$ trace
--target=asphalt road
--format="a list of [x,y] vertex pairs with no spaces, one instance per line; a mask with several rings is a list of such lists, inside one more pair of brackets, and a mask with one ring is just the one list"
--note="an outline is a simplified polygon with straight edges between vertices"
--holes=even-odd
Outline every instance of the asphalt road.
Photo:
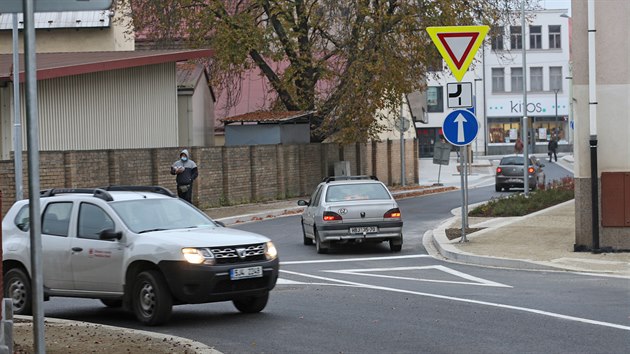
[[[627,353],[630,346],[630,286],[627,279],[562,272],[536,272],[477,267],[440,261],[428,256],[421,243],[422,234],[450,216],[450,210],[461,205],[461,192],[449,192],[399,201],[403,213],[405,240],[402,253],[391,253],[387,244],[336,248],[328,255],[317,255],[314,246],[303,246],[298,215],[237,226],[269,236],[278,247],[281,258],[281,278],[262,314],[242,315],[229,303],[178,306],[174,308],[172,319],[167,325],[150,329],[157,332],[185,337],[205,343],[225,353],[463,353]],[[105,308],[97,300],[54,299],[46,303],[46,316],[86,321],[147,330],[136,322],[132,315],[119,310]],[[471,204],[498,195],[491,186],[469,190]],[[548,176],[567,174],[551,164],[546,168]]]

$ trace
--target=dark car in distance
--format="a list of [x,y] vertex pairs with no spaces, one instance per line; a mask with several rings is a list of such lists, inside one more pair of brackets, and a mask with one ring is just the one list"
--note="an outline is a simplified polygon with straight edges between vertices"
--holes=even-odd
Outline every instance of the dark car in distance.
[[[501,159],[499,164],[496,169],[495,184],[495,190],[498,192],[512,188],[524,188],[524,173],[523,169],[524,163],[524,156],[516,154],[505,156]],[[528,185],[530,190],[534,190],[540,185],[545,185],[546,176],[543,170],[544,164],[539,161],[534,155],[530,155],[528,159],[527,176],[528,174]]]

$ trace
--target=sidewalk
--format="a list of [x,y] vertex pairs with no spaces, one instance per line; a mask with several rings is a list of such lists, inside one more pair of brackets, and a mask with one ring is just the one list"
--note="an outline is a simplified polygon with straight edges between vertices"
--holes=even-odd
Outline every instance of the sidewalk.
[[[444,231],[448,228],[461,228],[461,208],[453,209],[454,216],[423,236],[423,242],[431,256],[472,264],[520,269],[557,270],[604,273],[630,278],[630,253],[610,253],[594,254],[586,252],[572,252],[575,239],[575,222],[574,201],[569,202],[522,217],[502,218],[469,218],[469,226],[485,229],[466,236],[468,243],[459,243],[459,239],[448,240]],[[297,198],[286,200],[208,209],[206,213],[213,218],[229,225],[301,213],[303,209],[297,206]],[[461,178],[457,168],[459,164],[456,156],[452,156],[448,166],[434,165],[432,159],[420,159],[420,184],[422,189],[418,188],[417,192],[428,193],[443,191],[445,187],[461,187]],[[494,184],[494,166],[499,157],[475,157],[468,180],[469,189]],[[571,171],[573,163],[572,155],[565,155],[559,159],[558,164]],[[443,187],[433,185],[437,183],[438,170],[440,174],[440,183]],[[398,194],[411,192],[407,190],[393,193]]]

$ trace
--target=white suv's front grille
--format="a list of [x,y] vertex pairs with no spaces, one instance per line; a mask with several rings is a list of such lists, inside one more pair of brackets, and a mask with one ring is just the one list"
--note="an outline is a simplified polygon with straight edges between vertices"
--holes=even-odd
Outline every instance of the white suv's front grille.
[[211,248],[212,255],[213,254],[217,264],[234,263],[256,261],[265,259],[265,244],[257,244],[253,245],[231,246]]

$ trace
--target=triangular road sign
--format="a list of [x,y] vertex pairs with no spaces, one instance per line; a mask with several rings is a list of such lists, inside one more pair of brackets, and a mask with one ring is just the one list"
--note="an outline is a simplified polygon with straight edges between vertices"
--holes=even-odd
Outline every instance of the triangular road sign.
[[461,81],[489,30],[489,26],[445,26],[443,27],[428,27],[427,31],[438,50],[448,65],[457,81]]

